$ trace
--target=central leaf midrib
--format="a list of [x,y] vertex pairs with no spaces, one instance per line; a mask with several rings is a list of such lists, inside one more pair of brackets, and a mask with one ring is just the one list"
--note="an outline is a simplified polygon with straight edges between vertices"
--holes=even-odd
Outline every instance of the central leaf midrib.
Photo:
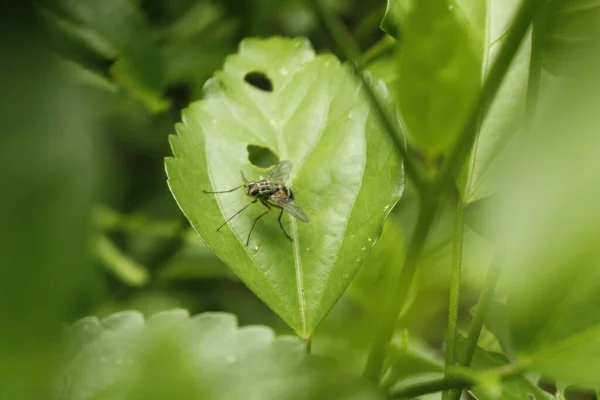
[[[304,294],[304,281],[302,261],[300,255],[300,248],[298,236],[298,229],[296,219],[288,217],[290,220],[292,229],[294,266],[296,281],[296,285],[302,332],[303,337],[307,335],[307,325],[306,302]],[[282,83],[281,87],[276,90],[273,94],[275,98],[274,102],[270,103],[271,113],[275,115],[273,130],[277,146],[277,151],[282,160],[288,160],[288,150],[283,137],[282,127],[285,126],[285,122],[279,119],[279,113],[276,113],[276,105],[281,104],[279,97],[282,90],[287,84],[297,73],[299,66],[296,67]],[[270,123],[265,112],[260,112],[267,123]],[[300,169],[303,164],[299,162],[295,169]],[[315,58],[307,62],[312,62]],[[294,115],[294,111],[290,115]]]

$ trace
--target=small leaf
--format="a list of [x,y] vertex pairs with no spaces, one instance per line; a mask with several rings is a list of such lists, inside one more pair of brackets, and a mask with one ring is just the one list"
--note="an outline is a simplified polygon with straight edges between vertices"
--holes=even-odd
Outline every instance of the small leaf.
[[[177,126],[178,135],[170,138],[175,157],[166,159],[169,186],[180,207],[202,239],[256,294],[302,336],[309,336],[346,288],[381,232],[382,224],[403,190],[403,170],[392,142],[369,111],[369,106],[353,76],[334,57],[327,55],[316,56],[306,40],[273,38],[264,40],[251,39],[243,41],[238,54],[230,56],[223,69],[208,83],[205,99],[192,104],[183,114],[183,123]],[[241,190],[214,196],[202,192],[227,190],[242,184],[240,170],[251,180],[267,175],[267,171],[251,166],[248,160],[248,145],[262,146],[293,163],[290,184],[296,191],[295,201],[310,217],[310,223],[300,222],[285,213],[282,224],[294,239],[290,243],[277,224],[277,210],[256,223],[248,248],[245,243],[254,220],[266,209],[258,203],[217,231],[215,230],[251,200]],[[249,72],[262,73],[272,83],[272,92],[258,88],[243,80]]]
[[453,145],[467,114],[470,110],[479,87],[480,61],[474,52],[473,45],[468,36],[468,27],[446,0],[434,0],[429,2],[416,2],[407,16],[404,26],[399,63],[398,101],[406,124],[410,140],[425,153],[430,160],[443,153]]
[[72,400],[132,399],[157,398],[231,399],[235,398],[254,399],[384,399],[383,393],[369,383],[339,372],[332,360],[305,354],[304,343],[294,338],[276,338],[272,330],[264,326],[238,327],[234,315],[218,313],[207,313],[190,318],[185,310],[173,310],[156,314],[146,321],[138,312],[124,312],[112,315],[101,321],[90,317],[80,321],[68,330],[67,343],[75,341],[79,344],[72,348],[63,371],[65,383],[58,394],[61,399]]

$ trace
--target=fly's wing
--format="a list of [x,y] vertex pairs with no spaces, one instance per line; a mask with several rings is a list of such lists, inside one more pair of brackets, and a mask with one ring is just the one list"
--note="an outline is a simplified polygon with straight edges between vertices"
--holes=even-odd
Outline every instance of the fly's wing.
[[276,204],[281,207],[294,217],[303,222],[307,223],[309,222],[309,218],[301,208],[292,200],[288,197],[279,197],[273,196],[269,199]]
[[284,185],[288,178],[291,172],[292,167],[292,163],[287,160],[283,160],[278,163],[270,173],[266,179],[275,183],[279,184]]

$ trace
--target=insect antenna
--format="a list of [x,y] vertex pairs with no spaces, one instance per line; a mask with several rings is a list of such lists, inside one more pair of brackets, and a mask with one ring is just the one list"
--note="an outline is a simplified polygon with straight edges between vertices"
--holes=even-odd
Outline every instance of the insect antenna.
[[217,232],[230,221],[235,217],[245,210],[251,205],[255,203],[256,203],[257,200],[255,200],[249,203],[224,222],[222,225],[217,228]]
[[208,191],[204,190],[202,191],[206,194],[212,194],[227,193],[232,192],[244,186],[243,184],[232,189],[223,191]]

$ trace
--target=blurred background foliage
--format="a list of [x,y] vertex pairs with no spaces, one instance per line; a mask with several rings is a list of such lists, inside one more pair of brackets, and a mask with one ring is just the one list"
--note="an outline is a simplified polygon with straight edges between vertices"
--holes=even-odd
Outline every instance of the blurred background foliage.
[[[210,310],[229,311],[239,315],[241,324],[264,323],[287,333],[287,328],[243,286],[192,232],[167,189],[162,159],[170,153],[167,140],[180,116],[181,108],[202,97],[202,85],[222,64],[227,54],[235,52],[238,42],[246,36],[300,35],[309,37],[317,51],[336,51],[308,4],[300,0],[282,2],[269,0],[227,1],[184,0],[168,1],[97,0],[85,2],[65,0],[44,2],[22,9],[29,13],[31,44],[40,47],[41,62],[25,63],[24,54],[18,54],[26,68],[17,74],[29,82],[20,89],[22,99],[38,98],[37,118],[26,117],[23,110],[31,110],[33,104],[14,110],[13,116],[39,125],[26,131],[39,133],[40,154],[49,148],[41,140],[49,140],[45,127],[52,125],[57,131],[53,146],[62,153],[49,163],[56,164],[66,157],[74,158],[71,173],[88,174],[83,187],[72,177],[57,175],[65,186],[83,196],[88,189],[88,207],[75,217],[76,208],[62,203],[64,210],[54,217],[62,221],[77,221],[90,232],[79,266],[72,271],[61,268],[52,269],[51,280],[61,280],[63,272],[77,281],[78,291],[70,295],[70,305],[64,316],[68,322],[89,314],[104,316],[123,309],[136,309],[148,314],[175,307],[183,307],[194,313]],[[340,306],[357,307],[365,312],[374,304],[369,285],[376,286],[397,271],[402,255],[397,252],[397,241],[413,223],[414,210],[408,193],[371,261],[376,268],[365,268],[365,286],[357,283]],[[383,1],[331,0],[326,4],[340,15],[366,51],[387,40],[379,25],[387,4]],[[448,220],[441,223],[424,261],[433,268],[447,261],[451,250],[452,216],[448,210]],[[445,276],[440,275],[427,297],[427,301],[419,302],[426,310],[415,310],[414,323],[440,340],[438,327],[427,326],[416,316],[424,312],[444,314]],[[392,75],[387,71],[394,60],[384,52],[369,63],[373,74],[384,81]],[[34,174],[43,158],[31,156],[34,161],[22,166],[21,173]],[[50,205],[41,187],[36,201],[47,203],[48,214],[58,211]],[[31,270],[32,262],[17,272],[31,274],[36,282],[40,276]],[[258,164],[269,155],[258,152],[252,160]],[[74,248],[83,253],[84,246],[71,242]],[[21,53],[22,46],[13,46],[16,52]],[[85,234],[82,230],[77,240],[82,241]],[[55,120],[51,123],[42,119],[46,116]],[[54,237],[61,237],[53,226]],[[54,112],[49,106],[62,108]]]
[[[292,333],[211,252],[192,231],[167,189],[162,159],[170,154],[167,138],[186,104],[202,98],[202,86],[244,37],[280,35],[308,37],[316,51],[331,51],[341,57],[309,5],[303,0],[43,0],[35,3],[24,1],[2,6],[0,29],[0,81],[5,95],[0,110],[0,181],[3,187],[0,199],[0,326],[0,374],[3,382],[0,399],[31,398],[45,390],[47,366],[54,363],[58,329],[56,321],[72,322],[86,315],[105,316],[121,310],[137,310],[147,316],[163,310],[181,307],[194,314],[206,311],[227,311],[237,315],[241,325],[256,323],[268,325],[278,333]],[[314,351],[348,359],[347,368],[358,372],[372,335],[374,310],[381,304],[382,289],[395,279],[403,258],[397,242],[408,239],[415,222],[417,203],[415,190],[410,184],[384,229],[384,233],[351,286],[315,334]],[[455,206],[450,202],[439,213],[426,244],[410,304],[401,317],[411,336],[419,337],[441,355],[446,318]],[[344,21],[363,52],[363,66],[392,90],[397,86],[393,41],[379,28],[387,4],[384,0],[329,0],[325,3]],[[493,253],[489,241],[466,226],[461,318],[467,321]],[[560,31],[570,28],[558,19],[550,19],[549,54],[544,60],[549,69],[556,68],[557,52],[564,51]],[[258,166],[267,155],[258,151],[250,156]]]
[[[231,274],[190,229],[167,188],[162,159],[170,154],[167,139],[186,104],[202,98],[202,85],[246,36],[307,36],[317,51],[338,51],[306,1],[246,0],[89,0],[46,0],[34,3],[22,2],[3,11],[1,81],[11,99],[2,105],[3,132],[0,161],[3,186],[12,192],[0,200],[2,213],[0,308],[6,335],[43,346],[53,343],[54,321],[72,322],[86,315],[105,316],[124,309],[138,310],[146,315],[178,306],[193,314],[205,311],[229,311],[239,316],[240,324],[259,323],[273,327],[277,332],[290,333],[287,327]],[[329,346],[341,328],[352,332],[350,346],[367,343],[371,333],[365,324],[378,302],[373,290],[396,274],[402,258],[397,245],[414,223],[414,190],[409,189],[355,283],[315,335],[315,346],[333,351],[342,345]],[[435,229],[423,261],[427,277],[414,293],[416,306],[404,316],[412,330],[438,345],[441,341],[445,317],[448,269],[435,273],[451,257],[452,210],[449,206]],[[344,21],[365,53],[364,63],[374,76],[394,86],[392,43],[379,26],[385,11],[386,1],[330,0],[325,3]],[[480,280],[479,269],[489,257],[477,246],[467,255],[473,266],[469,281]],[[257,151],[251,160],[259,165],[267,155]],[[471,299],[465,295],[465,307]]]

